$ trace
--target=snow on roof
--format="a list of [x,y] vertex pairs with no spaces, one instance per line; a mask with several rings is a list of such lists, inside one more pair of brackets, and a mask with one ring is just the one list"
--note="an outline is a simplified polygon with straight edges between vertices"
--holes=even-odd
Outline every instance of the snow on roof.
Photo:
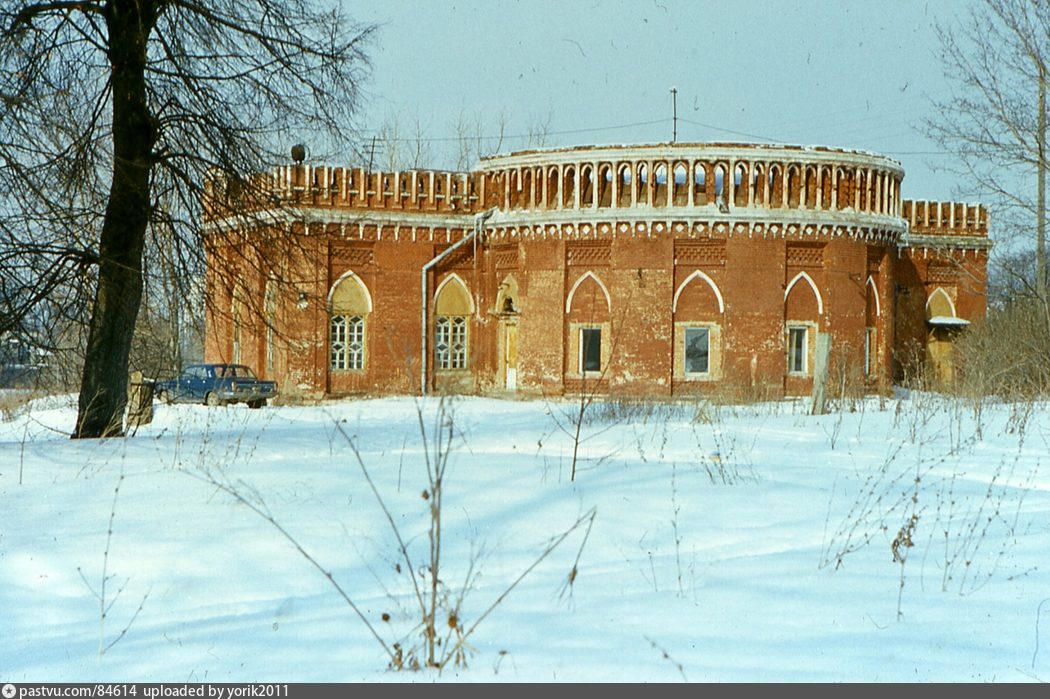
[[970,324],[970,321],[961,318],[950,316],[934,316],[928,319],[928,324],[935,326],[962,327]]

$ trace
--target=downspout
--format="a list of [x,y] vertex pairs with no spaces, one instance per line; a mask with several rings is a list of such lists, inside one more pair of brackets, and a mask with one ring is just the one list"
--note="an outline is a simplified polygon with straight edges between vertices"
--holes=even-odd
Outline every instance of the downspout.
[[421,395],[427,395],[428,355],[428,274],[431,269],[452,253],[470,241],[475,241],[478,236],[484,228],[484,224],[498,209],[494,207],[475,215],[473,231],[425,264],[421,271]]

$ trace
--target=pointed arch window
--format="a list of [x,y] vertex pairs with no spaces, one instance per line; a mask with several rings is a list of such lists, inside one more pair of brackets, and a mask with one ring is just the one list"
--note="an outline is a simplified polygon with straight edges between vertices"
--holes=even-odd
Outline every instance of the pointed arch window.
[[368,320],[372,305],[369,293],[363,282],[353,272],[348,272],[334,284],[329,294],[329,366],[332,371],[360,371],[366,368],[366,337]]
[[436,294],[434,336],[435,367],[441,371],[464,370],[468,368],[469,332],[469,319],[473,309],[473,301],[465,285],[457,275],[452,274],[441,283]]

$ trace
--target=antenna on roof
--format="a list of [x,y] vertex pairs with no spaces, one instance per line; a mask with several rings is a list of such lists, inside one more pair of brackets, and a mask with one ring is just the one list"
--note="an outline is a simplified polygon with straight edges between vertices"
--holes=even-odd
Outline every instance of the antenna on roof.
[[677,88],[673,85],[670,90],[672,97],[672,120],[673,122],[672,143],[675,143],[677,138],[677,109],[676,105],[677,99]]

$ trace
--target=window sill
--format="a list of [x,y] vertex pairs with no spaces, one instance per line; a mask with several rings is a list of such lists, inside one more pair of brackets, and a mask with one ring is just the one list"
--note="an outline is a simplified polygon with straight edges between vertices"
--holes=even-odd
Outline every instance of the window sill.
[[709,382],[717,380],[716,376],[710,373],[687,373],[677,377],[680,381],[694,382]]

